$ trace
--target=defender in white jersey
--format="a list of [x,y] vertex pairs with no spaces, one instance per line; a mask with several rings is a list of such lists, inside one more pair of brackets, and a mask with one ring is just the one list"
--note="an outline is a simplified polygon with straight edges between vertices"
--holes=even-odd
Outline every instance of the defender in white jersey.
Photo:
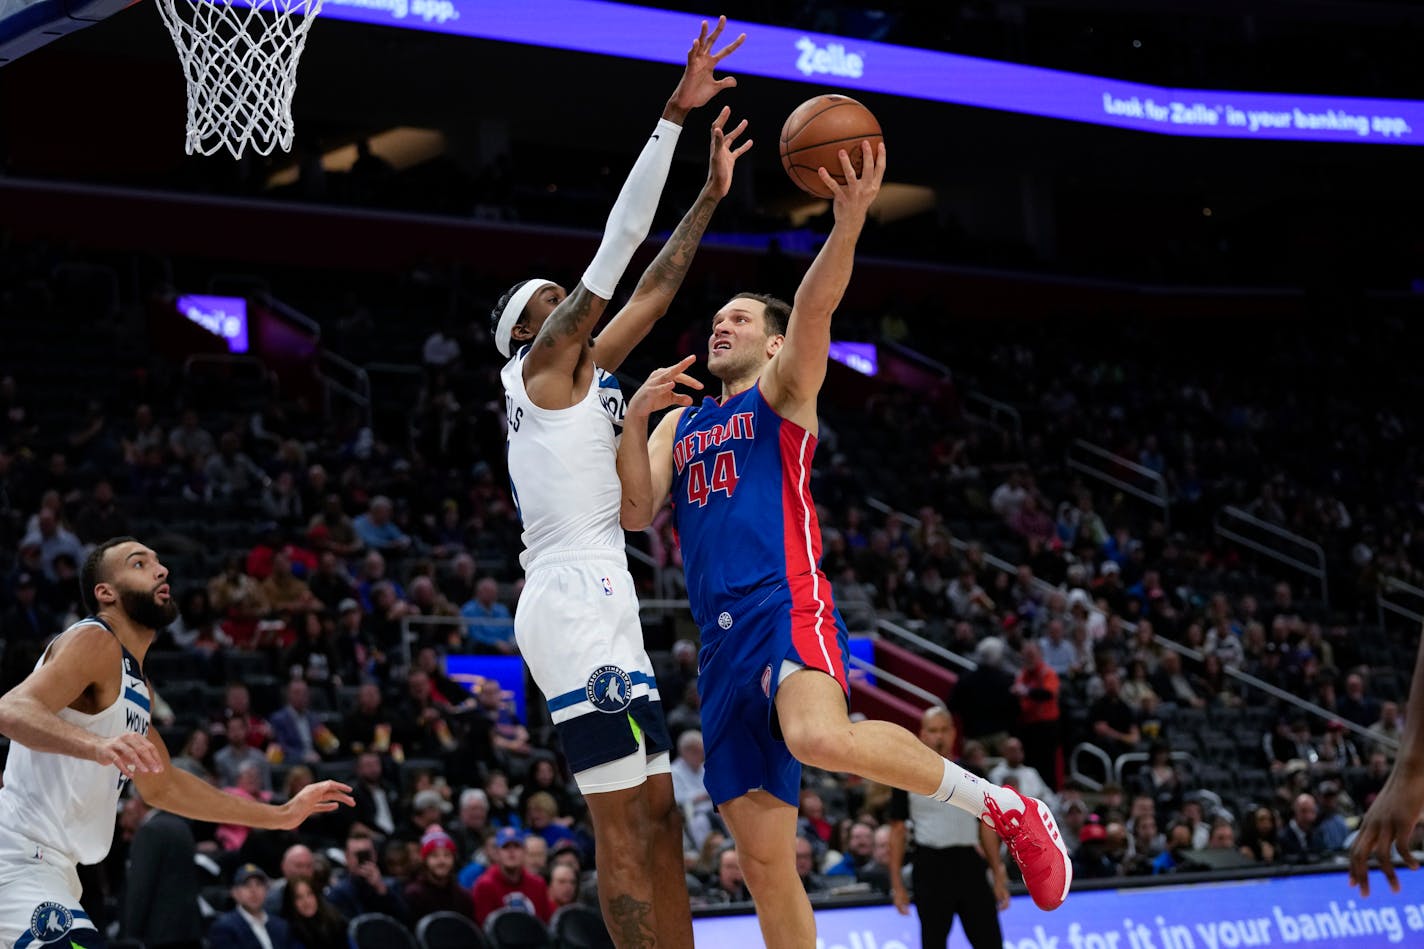
[[100,862],[110,849],[118,800],[130,780],[149,805],[197,820],[271,828],[292,829],[310,815],[353,803],[347,786],[329,780],[307,787],[286,805],[275,807],[227,795],[191,774],[171,767],[163,741],[149,738],[152,688],[141,667],[156,634],[178,616],[165,569],[153,551],[131,537],[118,537],[97,546],[81,571],[82,593],[92,615],[54,638],[28,678],[0,699],[0,732],[12,740],[0,794],[0,949],[26,949],[50,945],[92,947],[103,942],[80,905],[81,891],[75,865]]
[[680,820],[669,775],[668,735],[642,633],[619,520],[621,490],[614,465],[625,400],[613,373],[666,310],[686,273],[713,211],[730,186],[733,165],[751,141],[734,148],[747,123],[723,133],[730,111],[724,108],[713,123],[709,176],[699,197],[643,276],[629,302],[594,340],[591,334],[634,251],[648,233],[683,118],[736,80],[713,78],[715,65],[743,42],[741,36],[718,53],[711,50],[726,25],[722,18],[709,36],[706,22],[688,54],[687,69],[614,205],[598,254],[571,295],[549,279],[523,280],[501,299],[492,314],[495,342],[509,361],[502,371],[508,421],[508,458],[512,487],[524,526],[522,563],[528,576],[514,623],[518,645],[547,700],[566,757],[590,808],[595,830],[600,903],[617,946],[692,946],[692,930],[683,870]]

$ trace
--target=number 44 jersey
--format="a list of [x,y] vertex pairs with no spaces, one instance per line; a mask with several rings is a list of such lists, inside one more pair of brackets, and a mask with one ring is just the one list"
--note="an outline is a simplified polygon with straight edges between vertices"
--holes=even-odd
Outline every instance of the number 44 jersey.
[[820,571],[821,533],[810,491],[811,466],[817,440],[810,432],[776,414],[756,386],[719,403],[711,397],[684,411],[675,429],[672,494],[693,617],[704,630],[718,619],[722,604],[738,601],[762,587],[789,586],[793,601],[813,597],[828,614],[832,607],[829,583]]

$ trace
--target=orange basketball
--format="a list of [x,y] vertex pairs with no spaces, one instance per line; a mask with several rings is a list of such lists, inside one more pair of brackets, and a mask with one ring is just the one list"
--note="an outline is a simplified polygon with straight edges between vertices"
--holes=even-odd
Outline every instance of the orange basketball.
[[881,127],[872,113],[858,101],[843,95],[825,94],[808,100],[793,111],[784,124],[780,140],[780,154],[784,169],[798,188],[816,197],[830,198],[831,194],[818,175],[818,168],[823,167],[841,184],[845,183],[838,152],[845,149],[856,173],[860,174],[863,158],[860,142],[867,140],[876,148],[883,139]]

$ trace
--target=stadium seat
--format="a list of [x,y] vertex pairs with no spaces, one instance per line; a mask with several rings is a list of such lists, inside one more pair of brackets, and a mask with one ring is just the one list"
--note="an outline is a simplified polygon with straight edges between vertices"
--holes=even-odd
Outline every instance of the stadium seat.
[[469,917],[450,911],[441,911],[427,915],[418,922],[415,932],[420,949],[487,949],[490,945],[484,934]]
[[614,944],[599,913],[589,907],[576,903],[562,907],[554,913],[550,926],[557,949],[613,949]]
[[537,917],[518,909],[505,908],[494,911],[487,917],[484,927],[485,935],[496,949],[549,949],[551,942],[549,931]]
[[358,916],[351,920],[348,926],[348,938],[352,949],[419,949],[415,939],[407,928],[395,919],[384,914],[376,913],[366,913]]

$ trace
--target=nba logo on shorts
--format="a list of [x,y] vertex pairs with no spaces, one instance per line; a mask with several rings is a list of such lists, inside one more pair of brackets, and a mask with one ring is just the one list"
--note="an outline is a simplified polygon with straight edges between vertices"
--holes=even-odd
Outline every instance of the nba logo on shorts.
[[626,710],[631,703],[633,683],[629,674],[617,666],[605,665],[595,670],[588,679],[586,685],[586,699],[600,712],[615,714]]
[[769,699],[770,695],[770,688],[772,673],[772,668],[769,663],[765,668],[761,680],[761,685],[764,693]]
[[603,577],[601,580],[602,588],[605,595],[610,597],[613,596],[613,589],[610,577]]
[[38,905],[32,914],[30,926],[30,933],[36,942],[43,944],[59,939],[69,932],[73,924],[73,915],[69,909],[58,903],[47,901]]

